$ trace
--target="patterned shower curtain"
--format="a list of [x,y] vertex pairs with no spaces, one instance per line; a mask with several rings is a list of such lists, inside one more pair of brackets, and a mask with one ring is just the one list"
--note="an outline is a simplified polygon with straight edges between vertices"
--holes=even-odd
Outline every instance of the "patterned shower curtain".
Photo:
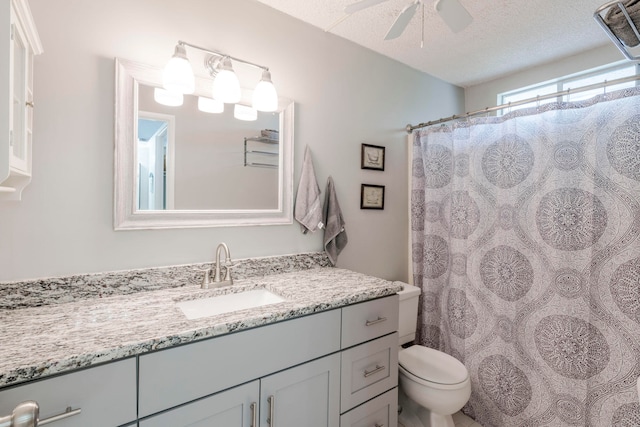
[[554,103],[497,117],[477,118],[414,132],[412,184],[412,253],[415,284],[422,288],[418,343],[447,352],[464,363],[471,375],[472,395],[464,411],[485,427],[542,426],[640,426],[640,407],[635,385],[640,372],[640,90],[630,89],[575,103]]

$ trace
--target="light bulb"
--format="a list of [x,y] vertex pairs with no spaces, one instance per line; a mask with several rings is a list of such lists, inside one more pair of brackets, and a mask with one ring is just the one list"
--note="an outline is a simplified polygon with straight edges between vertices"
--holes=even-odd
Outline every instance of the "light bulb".
[[239,81],[233,69],[229,58],[226,57],[221,60],[220,67],[215,77],[213,83],[213,98],[225,103],[236,103],[240,101],[241,97],[241,90]]
[[167,106],[182,106],[184,97],[182,93],[177,93],[168,91],[162,88],[154,88],[154,100],[158,103]]
[[198,96],[198,109],[203,112],[210,113],[222,113],[224,110],[224,103],[210,98]]
[[163,71],[163,87],[170,92],[186,94],[192,94],[195,89],[195,80],[192,68],[186,56],[186,50],[184,45],[178,44],[175,49],[175,51],[173,56],[166,65]]
[[277,110],[278,106],[278,98],[276,90],[271,80],[271,76],[269,70],[264,70],[261,79],[256,86],[253,92],[252,103],[253,108],[259,111],[268,112],[273,112]]
[[239,104],[234,105],[234,117],[239,120],[246,121],[253,121],[257,120],[257,111],[253,108]]

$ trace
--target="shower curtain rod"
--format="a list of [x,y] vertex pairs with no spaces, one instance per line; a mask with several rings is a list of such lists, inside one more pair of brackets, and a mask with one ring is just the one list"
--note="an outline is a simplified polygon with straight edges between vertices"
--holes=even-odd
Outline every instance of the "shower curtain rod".
[[565,90],[550,94],[538,96],[522,100],[500,105],[462,114],[427,122],[415,125],[407,124],[406,131],[410,134],[414,130],[458,119],[467,118],[500,110],[533,102],[571,94],[572,93],[578,93],[586,91],[633,81],[640,80],[640,75],[625,77],[609,81],[605,80],[602,82],[584,86],[578,88]]

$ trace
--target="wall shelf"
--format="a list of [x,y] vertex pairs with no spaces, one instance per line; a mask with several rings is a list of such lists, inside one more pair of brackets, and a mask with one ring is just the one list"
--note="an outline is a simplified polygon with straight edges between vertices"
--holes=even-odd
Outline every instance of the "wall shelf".
[[[244,137],[244,167],[258,167],[278,169],[279,147],[279,140],[272,137],[275,131],[262,131],[263,133],[268,132],[272,133],[268,136],[264,136]],[[271,147],[271,150],[267,150],[267,147]],[[274,146],[276,149],[274,152],[273,148]],[[271,160],[275,159],[275,163]]]

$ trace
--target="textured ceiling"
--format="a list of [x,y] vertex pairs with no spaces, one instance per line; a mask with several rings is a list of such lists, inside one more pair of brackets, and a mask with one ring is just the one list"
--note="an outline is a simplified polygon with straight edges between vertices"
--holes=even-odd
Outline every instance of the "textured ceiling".
[[[459,0],[474,18],[470,26],[456,34],[451,32],[434,10],[434,0],[425,0],[425,46],[420,48],[421,32],[421,8],[416,14],[403,34],[395,40],[383,41],[385,34],[400,12],[412,0],[387,0],[387,1],[354,14],[333,28],[330,32],[448,82],[464,87],[471,86],[534,66],[564,58],[611,42],[592,17],[594,11],[606,1],[602,0]],[[257,0],[260,2],[324,30],[344,15],[343,8],[353,0]]]

